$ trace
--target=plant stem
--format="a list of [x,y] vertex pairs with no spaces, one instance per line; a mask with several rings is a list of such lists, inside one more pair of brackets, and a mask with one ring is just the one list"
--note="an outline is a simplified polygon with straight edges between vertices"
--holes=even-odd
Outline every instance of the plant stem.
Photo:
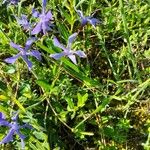
[[[120,13],[121,13],[123,23],[124,29],[125,34],[124,32],[124,34],[127,42],[128,50],[128,54],[130,54],[126,56],[129,56],[129,60],[131,60],[134,70],[134,72],[137,76],[139,80],[140,81],[141,81],[140,78],[137,68],[137,64],[133,54],[132,52],[132,48],[129,36],[129,34],[127,22],[125,12],[123,1],[124,0],[119,0]],[[128,64],[129,70],[131,70],[129,65]]]

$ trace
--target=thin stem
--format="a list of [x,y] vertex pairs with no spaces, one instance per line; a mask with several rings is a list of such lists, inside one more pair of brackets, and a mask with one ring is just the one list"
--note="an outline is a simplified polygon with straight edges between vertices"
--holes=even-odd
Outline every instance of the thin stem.
[[73,129],[64,122],[58,115],[51,104],[48,99],[46,99],[50,107],[54,114],[59,120],[60,122],[66,126],[69,130],[73,131]]
[[[54,114],[59,120],[59,121],[65,125],[66,127],[72,131],[74,130],[66,124],[58,115],[51,104],[48,98],[46,97],[50,97],[52,93],[50,90],[50,94],[49,92],[47,96],[47,93],[44,92],[44,89],[42,89],[43,93],[45,93],[47,103],[45,115],[44,120],[45,129],[46,127],[46,119],[48,110],[48,106],[50,106],[51,109]],[[56,75],[56,77],[53,81],[51,85],[52,85],[52,89],[54,87],[55,83],[58,78],[60,74],[61,66],[62,64],[59,65],[59,70]],[[35,72],[31,70],[31,71],[36,78],[38,79],[38,76],[34,73]]]
[[100,42],[104,51],[110,66],[113,74],[116,80],[119,80],[119,77],[115,70],[115,68],[114,68],[109,56],[109,55],[106,48],[105,43],[105,39],[103,38],[101,33],[99,29],[98,30],[96,33],[97,35],[100,40]]

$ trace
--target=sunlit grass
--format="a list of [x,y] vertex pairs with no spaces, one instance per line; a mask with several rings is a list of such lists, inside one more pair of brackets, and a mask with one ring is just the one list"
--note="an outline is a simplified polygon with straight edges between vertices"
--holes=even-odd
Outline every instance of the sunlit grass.
[[[150,6],[149,1],[131,0],[127,1],[121,0],[113,1],[104,0],[100,1],[92,0],[87,1],[69,0],[67,1],[57,0],[48,1],[47,8],[51,10],[54,18],[53,23],[54,24],[53,31],[45,35],[39,34],[38,39],[33,45],[33,49],[39,50],[42,55],[42,61],[39,62],[35,59],[30,57],[33,63],[33,67],[30,72],[22,59],[18,59],[13,65],[4,63],[4,59],[9,57],[15,55],[18,51],[10,47],[9,42],[13,41],[18,44],[24,45],[30,33],[22,29],[16,21],[14,15],[20,16],[22,13],[27,15],[31,23],[37,19],[31,17],[31,11],[34,3],[19,3],[19,6],[3,5],[0,6],[0,93],[0,112],[4,112],[9,120],[13,111],[20,110],[20,121],[30,123],[34,128],[25,140],[26,145],[26,149],[40,150],[59,149],[88,149],[92,148],[101,150],[134,149],[141,150],[143,149],[150,150],[150,96],[149,92],[150,86],[150,29],[149,20],[150,22],[149,12]],[[73,64],[66,56],[57,61],[49,57],[50,55],[61,50],[53,45],[53,38],[56,37],[65,45],[69,36],[77,31],[78,36],[73,45],[74,49],[84,51],[87,56],[86,60],[82,58],[77,58],[78,65]],[[85,16],[92,15],[102,22],[94,28],[89,24],[81,28],[79,17],[74,8],[82,10]],[[15,137],[13,142],[4,145],[0,145],[0,149],[21,149],[19,137]],[[0,129],[0,139],[2,139],[7,132]],[[41,1],[36,1],[36,8],[41,9]]]

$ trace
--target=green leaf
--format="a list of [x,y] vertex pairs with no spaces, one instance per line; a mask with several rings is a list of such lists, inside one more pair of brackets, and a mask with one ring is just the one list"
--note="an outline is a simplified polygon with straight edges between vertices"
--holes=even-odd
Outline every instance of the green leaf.
[[5,101],[9,100],[9,97],[8,97],[4,95],[0,95],[0,101],[3,100],[1,101]]
[[72,100],[73,99],[67,98],[66,99],[68,106],[68,110],[73,110],[74,108],[74,104]]
[[33,131],[35,132],[33,133],[37,139],[42,140],[44,140],[46,137],[44,133],[42,132]]
[[7,72],[8,74],[12,74],[16,71],[14,67],[12,66],[7,66],[6,70],[7,68]]
[[22,104],[16,99],[14,98],[12,99],[15,104],[18,105],[19,108],[24,112],[26,112],[25,108],[22,106]]
[[[3,43],[5,45],[9,43],[9,41],[6,34],[0,29],[0,43]],[[1,22],[0,22],[1,25],[3,23]]]
[[106,98],[102,101],[102,105],[101,103],[92,114],[92,115],[98,113],[99,112],[103,112],[106,108],[106,107],[109,103],[111,99],[112,98]]
[[79,92],[77,95],[78,99],[77,107],[83,107],[84,106],[86,101],[87,101],[88,97],[88,96],[87,92],[85,95],[82,96]]
[[144,52],[144,56],[149,59],[150,59],[150,49]]
[[47,92],[51,90],[51,85],[47,82],[44,80],[36,80],[36,83],[42,88],[47,91]]
[[68,39],[69,35],[68,30],[65,26],[64,24],[60,24],[59,22],[58,27],[58,29],[62,37],[66,40]]
[[62,17],[63,15],[67,21],[70,25],[74,23],[73,22],[71,15],[67,13],[64,9],[60,8],[62,13]]

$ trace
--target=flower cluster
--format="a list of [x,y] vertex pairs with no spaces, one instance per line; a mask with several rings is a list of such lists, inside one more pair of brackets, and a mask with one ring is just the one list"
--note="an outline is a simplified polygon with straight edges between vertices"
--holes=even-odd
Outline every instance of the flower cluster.
[[[32,16],[38,19],[38,22],[34,25],[29,22],[27,16],[22,14],[21,17],[16,17],[17,22],[22,26],[24,30],[29,31],[30,31],[32,36],[34,36],[40,33],[44,34],[45,35],[49,32],[47,31],[52,31],[52,29],[54,25],[52,24],[53,18],[52,12],[50,10],[46,11],[46,5],[47,1],[45,0],[43,0],[42,3],[42,11],[41,13],[35,9],[32,10]],[[12,42],[10,42],[10,46],[18,50],[19,52],[18,54],[12,57],[8,58],[4,60],[5,62],[13,64],[16,60],[20,57],[24,60],[27,65],[29,70],[33,67],[32,63],[28,58],[28,56],[32,56],[41,61],[41,54],[39,51],[35,50],[28,50],[30,49],[33,42],[35,42],[35,38],[31,37],[26,41],[25,48],[23,48],[19,45],[16,44]],[[70,37],[69,35],[67,46],[65,47],[61,44],[60,43],[56,37],[54,37],[53,42],[54,46],[58,47],[63,50],[61,53],[51,54],[50,57],[55,58],[53,59],[57,60],[64,56],[68,57],[74,64],[77,64],[76,57],[75,55],[80,56],[78,57],[86,58],[86,54],[83,51],[79,50],[75,51],[71,49],[71,46],[76,37],[77,37],[78,33],[73,33]],[[82,27],[86,25],[87,23],[91,24],[95,29],[96,25],[97,24],[101,22],[98,19],[94,18],[91,16],[84,16],[82,11],[78,10],[76,10],[76,11],[80,18]],[[16,4],[18,3],[18,0],[11,0],[11,3]]]

